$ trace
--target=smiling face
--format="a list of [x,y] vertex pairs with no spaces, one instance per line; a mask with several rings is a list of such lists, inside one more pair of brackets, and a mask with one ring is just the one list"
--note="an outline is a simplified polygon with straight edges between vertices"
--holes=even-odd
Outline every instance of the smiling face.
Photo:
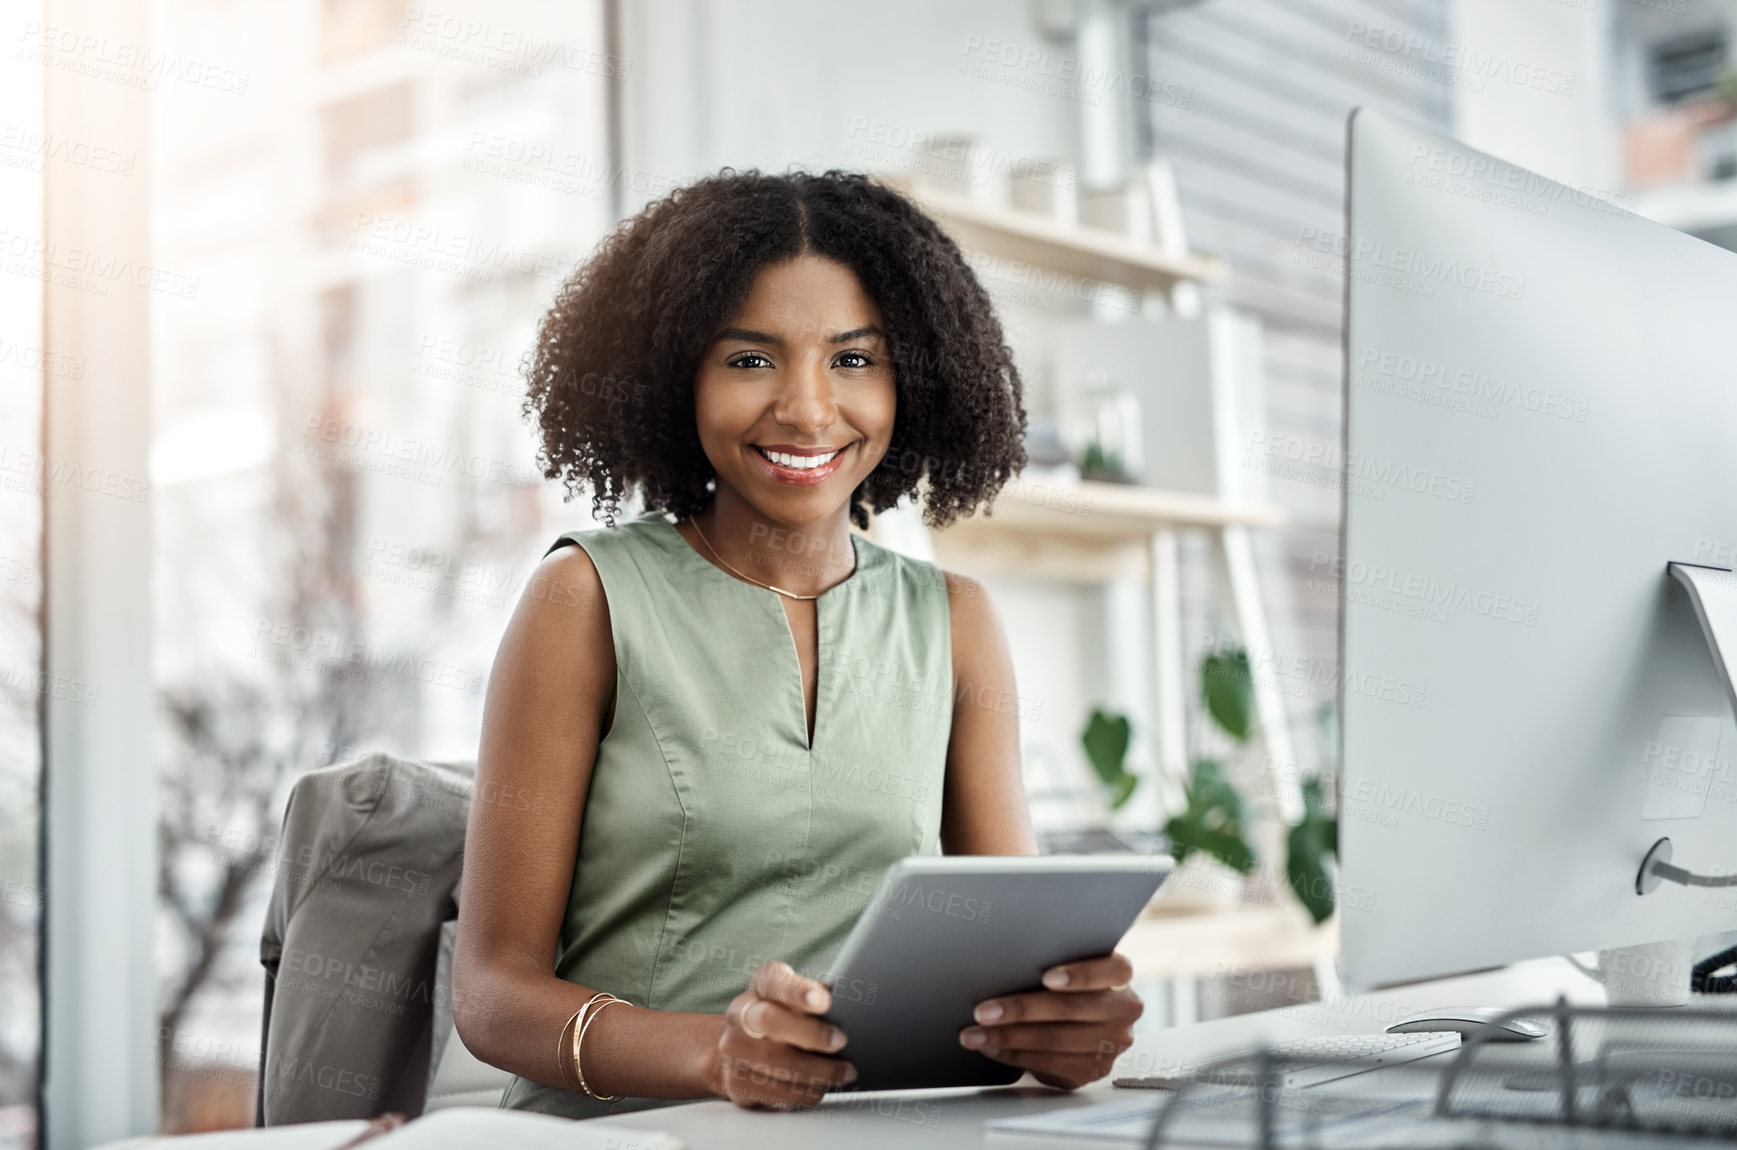
[[741,310],[727,321],[702,357],[695,381],[695,414],[700,442],[717,476],[719,501],[738,497],[766,520],[792,527],[812,526],[844,512],[852,492],[879,465],[892,437],[897,395],[882,313],[847,266],[806,254],[763,268]]

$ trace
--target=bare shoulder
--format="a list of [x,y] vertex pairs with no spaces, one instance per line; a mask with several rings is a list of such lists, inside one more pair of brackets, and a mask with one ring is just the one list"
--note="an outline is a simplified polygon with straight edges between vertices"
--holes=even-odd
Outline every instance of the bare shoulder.
[[583,547],[567,546],[545,556],[530,575],[502,637],[490,677],[484,715],[481,758],[503,770],[524,771],[531,760],[513,740],[535,729],[548,747],[565,747],[559,757],[563,770],[594,753],[600,726],[609,712],[617,669],[608,609],[601,577]]
[[976,579],[949,571],[942,571],[948,591],[950,628],[954,649],[955,667],[1001,648],[1003,642],[1001,624],[993,603],[986,589]]
[[512,637],[540,650],[565,650],[585,655],[613,655],[607,600],[601,577],[590,556],[582,546],[566,545],[544,556],[527,581],[508,631]]
[[578,608],[603,605],[603,585],[595,564],[583,546],[570,544],[549,552],[539,563],[526,585],[525,597],[557,608]]

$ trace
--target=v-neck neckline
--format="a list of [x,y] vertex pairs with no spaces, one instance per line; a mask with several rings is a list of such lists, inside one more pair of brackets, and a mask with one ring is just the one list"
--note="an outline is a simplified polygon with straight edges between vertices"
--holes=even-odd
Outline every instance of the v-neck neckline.
[[[709,558],[683,536],[677,528],[677,524],[661,514],[650,516],[656,522],[667,528],[684,551],[705,568],[728,581],[782,600],[784,596],[768,587],[758,584],[732,573]],[[853,557],[852,571],[846,577],[809,600],[817,602],[855,580],[860,572],[863,555],[858,543],[857,534],[847,529],[847,536],[850,540]]]
[[798,726],[805,752],[813,753],[822,728],[824,651],[831,647],[826,635],[825,618],[828,613],[824,605],[826,599],[858,578],[861,573],[863,555],[854,532],[847,531],[853,554],[853,567],[850,574],[812,599],[815,607],[815,713],[812,730],[808,723],[806,686],[803,679],[799,647],[790,618],[784,608],[783,597],[777,592],[734,575],[701,553],[677,528],[676,523],[661,515],[654,515],[655,521],[665,526],[674,537],[675,544],[696,562],[722,579],[756,594],[755,598],[763,601],[769,597],[785,634],[790,658],[794,664]]

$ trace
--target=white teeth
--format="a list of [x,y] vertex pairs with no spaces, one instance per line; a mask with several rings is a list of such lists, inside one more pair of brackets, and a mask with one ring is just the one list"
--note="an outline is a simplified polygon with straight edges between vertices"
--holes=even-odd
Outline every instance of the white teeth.
[[796,470],[810,470],[829,462],[837,456],[842,449],[835,450],[825,455],[797,455],[761,449],[761,453],[772,462]]

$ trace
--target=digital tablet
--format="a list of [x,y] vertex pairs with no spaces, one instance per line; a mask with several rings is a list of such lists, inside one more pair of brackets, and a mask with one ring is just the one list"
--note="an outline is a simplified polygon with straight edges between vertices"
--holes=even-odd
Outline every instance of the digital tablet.
[[840,1056],[854,1064],[859,1077],[845,1089],[853,1091],[1009,1084],[1023,1072],[959,1045],[959,1031],[972,1024],[976,1003],[999,995],[1040,990],[1042,972],[1060,963],[1110,954],[1173,868],[1169,856],[1103,854],[1064,856],[913,856],[891,866],[840,951],[827,978],[834,999],[827,1019],[843,1029],[848,1041]]

